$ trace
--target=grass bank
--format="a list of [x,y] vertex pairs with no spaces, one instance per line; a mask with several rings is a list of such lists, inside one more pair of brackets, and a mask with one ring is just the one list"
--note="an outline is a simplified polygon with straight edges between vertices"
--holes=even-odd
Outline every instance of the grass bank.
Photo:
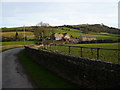
[[16,45],[14,46],[3,46],[0,48],[0,52],[1,52],[11,49],[21,47],[23,47],[23,45]]
[[[24,45],[24,41],[12,41],[8,42],[1,42],[0,46],[1,45],[3,46],[6,45]],[[34,41],[25,41],[25,45],[34,44]]]
[[54,74],[48,71],[32,60],[30,59],[32,58],[30,58],[26,55],[25,50],[23,50],[19,53],[18,57],[19,55],[20,62],[24,68],[31,79],[38,87],[39,88],[72,88],[75,87],[71,84],[62,79]]

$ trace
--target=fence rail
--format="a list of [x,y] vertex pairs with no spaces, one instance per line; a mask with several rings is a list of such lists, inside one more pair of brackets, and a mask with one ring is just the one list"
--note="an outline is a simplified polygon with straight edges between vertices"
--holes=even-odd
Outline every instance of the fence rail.
[[62,53],[70,55],[82,57],[87,58],[101,60],[103,60],[111,62],[120,63],[120,59],[119,55],[120,53],[120,49],[115,49],[101,48],[88,47],[74,46],[59,45],[55,44],[50,44],[52,45],[45,45],[43,49],[46,50],[52,51],[60,53]]

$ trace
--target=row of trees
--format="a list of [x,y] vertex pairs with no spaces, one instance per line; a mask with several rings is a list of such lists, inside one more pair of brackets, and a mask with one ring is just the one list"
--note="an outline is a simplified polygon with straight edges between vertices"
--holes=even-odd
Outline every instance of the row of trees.
[[97,24],[91,25],[87,24],[85,25],[64,25],[64,27],[68,27],[69,28],[81,30],[83,33],[88,33],[93,32],[97,33],[101,32],[105,32],[113,34],[120,34],[120,29],[109,27],[103,24]]
[[[53,32],[54,34],[54,29],[47,23],[39,22],[41,23],[36,24],[36,26],[32,26],[28,28],[29,27],[25,27],[25,31],[29,31],[29,28],[32,32],[33,31],[35,38],[35,40],[42,41],[52,34]],[[2,40],[3,41],[20,41],[25,39],[26,40],[27,40],[26,37],[19,35],[19,33],[17,31],[22,30],[23,32],[23,27],[21,28],[22,27],[18,28],[11,28],[10,31],[16,31],[16,32],[14,36],[8,37],[4,37],[3,35]],[[3,31],[9,31],[9,29],[5,28],[3,28]]]

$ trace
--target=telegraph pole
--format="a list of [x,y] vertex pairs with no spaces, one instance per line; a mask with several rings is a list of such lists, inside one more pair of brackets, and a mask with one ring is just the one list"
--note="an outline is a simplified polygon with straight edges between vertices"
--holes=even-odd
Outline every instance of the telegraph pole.
[[25,25],[23,26],[24,28],[24,47],[25,45]]

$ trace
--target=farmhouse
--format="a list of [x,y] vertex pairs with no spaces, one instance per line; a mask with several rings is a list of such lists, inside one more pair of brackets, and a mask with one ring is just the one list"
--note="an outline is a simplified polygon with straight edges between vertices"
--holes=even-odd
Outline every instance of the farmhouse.
[[96,37],[93,36],[81,35],[79,39],[81,41],[92,41],[96,40]]
[[55,33],[53,34],[49,37],[53,40],[68,40],[73,37],[71,36],[73,35],[71,35],[67,33]]

